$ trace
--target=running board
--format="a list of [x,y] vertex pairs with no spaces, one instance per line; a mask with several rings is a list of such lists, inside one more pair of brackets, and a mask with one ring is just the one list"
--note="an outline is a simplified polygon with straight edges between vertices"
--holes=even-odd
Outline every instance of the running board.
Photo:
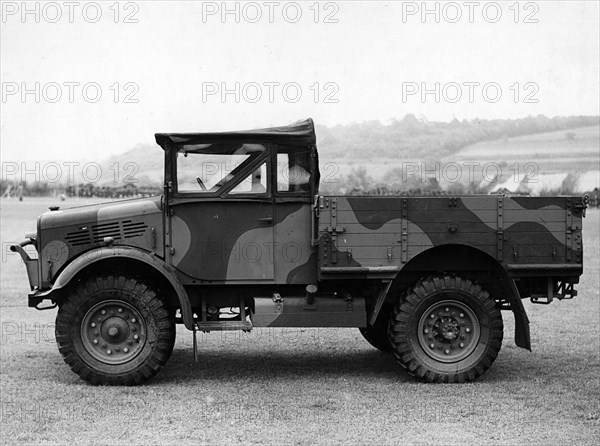
[[200,331],[204,332],[219,331],[233,331],[240,330],[248,332],[252,330],[253,326],[251,321],[209,321],[205,322],[195,322],[195,328]]
[[249,333],[253,327],[252,322],[248,321],[208,321],[206,322],[195,322],[193,326],[193,349],[195,362],[198,362],[197,340],[196,335],[197,331],[207,332],[216,331],[232,331],[241,330]]

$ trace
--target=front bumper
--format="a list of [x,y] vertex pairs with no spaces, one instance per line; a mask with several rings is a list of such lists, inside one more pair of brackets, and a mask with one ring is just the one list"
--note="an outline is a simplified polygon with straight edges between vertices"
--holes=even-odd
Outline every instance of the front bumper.
[[14,244],[9,247],[12,252],[18,252],[22,259],[25,264],[29,282],[30,288],[32,291],[39,287],[38,266],[38,259],[32,258],[29,255],[25,250],[24,247],[30,245],[35,245],[36,243],[34,239],[28,239],[18,244]]
[[44,307],[40,307],[40,304],[46,299],[52,299],[48,296],[52,291],[52,289],[42,291],[40,288],[40,282],[38,274],[38,259],[30,257],[28,253],[25,251],[24,247],[30,245],[36,245],[35,239],[29,239],[17,244],[10,245],[10,251],[19,253],[26,266],[27,273],[31,291],[28,295],[28,306],[39,310],[48,309],[56,307],[56,302],[52,305]]

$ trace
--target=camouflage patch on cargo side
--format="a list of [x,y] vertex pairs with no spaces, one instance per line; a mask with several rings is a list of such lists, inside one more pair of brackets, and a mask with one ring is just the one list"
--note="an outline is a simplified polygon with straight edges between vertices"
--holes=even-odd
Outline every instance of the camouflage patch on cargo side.
[[[335,247],[330,249],[330,254],[326,258],[327,251],[320,250],[320,266],[352,266],[356,267],[401,266],[408,259],[434,246],[434,241],[419,225],[407,219],[404,223],[407,237],[403,239],[403,221],[402,214],[403,198],[389,197],[382,198],[360,197],[331,197],[336,199],[335,219],[337,228],[343,232],[335,233]],[[334,238],[326,232],[332,229],[332,209],[326,207],[322,212],[319,228],[320,234],[329,236],[324,241]]]
[[382,199],[367,197],[345,197],[344,200],[349,204],[355,215],[356,221],[368,229],[373,230],[378,230],[385,224],[391,220],[401,218],[402,198],[390,197],[386,197]]
[[[503,231],[508,232],[529,232],[533,234],[545,233],[552,236],[552,238],[544,237],[545,242],[565,244],[565,233],[566,229],[565,222],[565,208],[557,205],[555,197],[549,201],[543,197],[539,200],[535,197],[527,197],[527,201],[521,197],[504,197],[502,201],[503,206],[502,217]],[[479,197],[463,197],[459,200],[481,221],[494,231],[498,230],[498,216],[497,201],[493,201],[494,207],[490,209],[481,209],[481,202]],[[538,203],[529,205],[524,208],[520,203],[529,203],[528,199]],[[524,227],[523,223],[531,223]],[[516,228],[512,226],[519,224]]]
[[560,197],[538,197],[516,196],[505,197],[506,200],[510,200],[518,205],[520,209],[538,210],[549,207],[553,207],[562,209],[564,211],[566,208],[566,200],[560,200]]

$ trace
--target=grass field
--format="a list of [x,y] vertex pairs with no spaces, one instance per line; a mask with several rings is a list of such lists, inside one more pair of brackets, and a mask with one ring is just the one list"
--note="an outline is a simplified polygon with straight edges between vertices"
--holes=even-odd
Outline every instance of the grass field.
[[493,367],[475,383],[461,385],[435,385],[418,383],[398,367],[391,355],[380,353],[364,341],[356,329],[261,329],[247,334],[235,332],[200,336],[200,363],[193,363],[191,332],[179,328],[175,350],[168,364],[154,380],[142,387],[92,387],[68,370],[55,346],[53,322],[56,310],[41,312],[26,307],[27,280],[24,267],[17,256],[5,252],[9,242],[21,240],[24,232],[35,227],[35,216],[52,203],[47,198],[1,201],[1,238],[3,249],[0,289],[0,317],[2,330],[0,342],[0,436],[3,444],[135,444],[189,445],[194,444],[279,444],[286,445],[345,444],[598,444],[600,437],[600,355],[599,210],[589,210],[584,223],[585,270],[576,299],[545,306],[525,303],[531,322],[533,353],[515,347],[512,315],[505,312],[505,343]]
[[[600,169],[600,161],[598,154],[600,127],[596,126],[591,126],[559,131],[528,135],[500,140],[487,141],[465,147],[452,156],[452,161],[477,161],[481,162],[492,161],[498,162],[503,159],[510,159],[511,161],[536,162],[540,163],[540,171],[545,174],[567,171],[583,171]],[[573,133],[574,139],[565,138],[567,133]]]

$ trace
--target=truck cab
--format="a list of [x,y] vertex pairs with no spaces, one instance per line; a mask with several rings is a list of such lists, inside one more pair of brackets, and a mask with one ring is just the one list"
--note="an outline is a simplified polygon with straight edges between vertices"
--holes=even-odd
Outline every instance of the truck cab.
[[156,139],[165,152],[166,205],[168,230],[166,234],[167,262],[175,267],[185,285],[205,284],[220,285],[298,285],[316,282],[317,267],[313,231],[313,202],[318,193],[319,173],[315,137],[311,121],[295,124],[292,131],[284,128],[242,133],[185,135],[157,134]]

